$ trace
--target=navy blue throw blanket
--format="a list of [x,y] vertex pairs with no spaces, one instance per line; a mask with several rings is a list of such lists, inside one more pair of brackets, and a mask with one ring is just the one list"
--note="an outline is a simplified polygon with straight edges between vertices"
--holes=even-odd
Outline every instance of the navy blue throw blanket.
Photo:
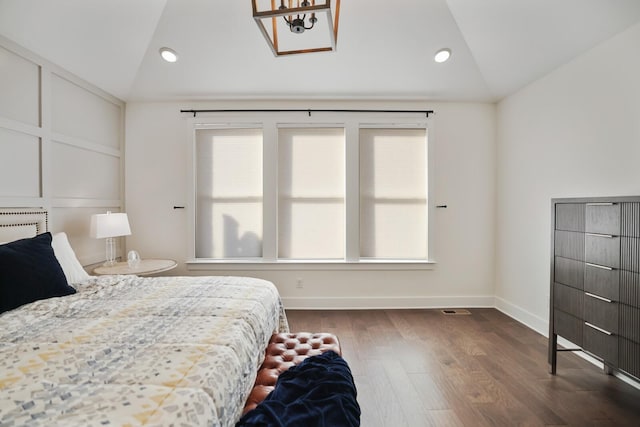
[[360,408],[356,399],[357,393],[351,372],[347,362],[333,351],[328,351],[320,355],[309,357],[300,364],[291,368],[279,375],[274,390],[253,410],[244,415],[235,427],[264,426],[293,427],[297,426],[338,427],[360,426]]

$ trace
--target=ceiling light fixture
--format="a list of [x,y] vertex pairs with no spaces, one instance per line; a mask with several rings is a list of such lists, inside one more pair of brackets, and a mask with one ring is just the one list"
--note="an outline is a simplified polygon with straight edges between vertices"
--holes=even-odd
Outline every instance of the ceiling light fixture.
[[169,48],[165,47],[159,48],[159,52],[162,58],[167,62],[174,63],[177,61],[178,57],[177,53],[173,50]]
[[444,48],[437,51],[434,57],[435,62],[441,63],[445,62],[450,58],[451,54],[451,50],[447,48]]
[[[328,51],[336,51],[340,4],[340,0],[281,0],[278,7],[276,1],[252,0],[253,12],[253,17],[275,56]],[[335,12],[332,11],[332,2],[334,7]],[[325,28],[322,21],[326,21]],[[312,29],[316,31],[306,31]]]
[[[283,16],[284,20],[289,27],[290,31],[298,34],[302,33],[306,30],[312,29],[315,24],[319,19],[315,17],[315,13],[311,12],[309,20],[309,25],[308,27],[305,25],[306,13],[301,16],[301,14],[297,14],[295,19],[292,15],[288,16]],[[305,0],[297,6],[299,7],[307,7],[312,4]],[[281,4],[278,10],[287,10],[287,8],[284,4],[284,0],[281,0]],[[289,1],[290,7],[291,5],[291,1]]]

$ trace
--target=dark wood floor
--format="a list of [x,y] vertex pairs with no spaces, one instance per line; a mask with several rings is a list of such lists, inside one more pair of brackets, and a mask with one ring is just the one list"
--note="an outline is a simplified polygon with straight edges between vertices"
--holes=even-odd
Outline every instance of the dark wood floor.
[[640,426],[640,391],[614,377],[603,374],[602,370],[571,353],[559,353],[558,376],[548,374],[547,339],[494,309],[470,309],[471,315],[448,316],[432,310],[287,311],[291,331],[330,332],[339,336],[344,357],[350,365],[358,392],[358,400],[362,411],[361,422],[363,427],[442,426],[532,426],[553,425],[590,426]]

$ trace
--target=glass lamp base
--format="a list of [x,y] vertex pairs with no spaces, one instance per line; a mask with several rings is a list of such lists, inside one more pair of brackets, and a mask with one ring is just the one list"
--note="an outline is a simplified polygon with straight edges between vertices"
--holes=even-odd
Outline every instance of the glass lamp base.
[[107,237],[109,238],[106,238],[106,260],[103,266],[108,267],[110,267],[116,264],[116,258],[115,260],[116,251],[115,238],[111,237]]

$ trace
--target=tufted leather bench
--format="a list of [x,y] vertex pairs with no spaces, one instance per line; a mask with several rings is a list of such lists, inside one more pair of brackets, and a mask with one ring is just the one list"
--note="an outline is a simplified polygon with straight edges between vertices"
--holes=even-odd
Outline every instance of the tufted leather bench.
[[326,351],[332,350],[340,356],[341,352],[337,336],[327,333],[316,333],[300,332],[298,333],[280,333],[272,335],[268,344],[265,354],[265,359],[258,371],[256,381],[244,407],[243,414],[255,408],[274,388],[278,377],[281,373],[298,364],[308,357],[320,354]]

